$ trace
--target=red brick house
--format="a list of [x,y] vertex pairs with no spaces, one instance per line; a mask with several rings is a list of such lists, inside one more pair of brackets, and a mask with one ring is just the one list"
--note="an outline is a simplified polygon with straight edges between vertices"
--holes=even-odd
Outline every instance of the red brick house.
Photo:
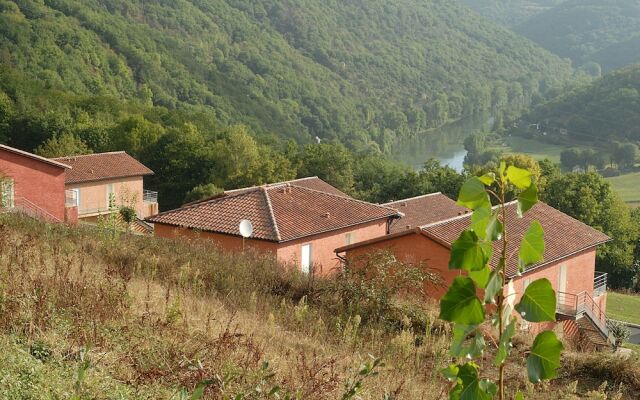
[[77,215],[73,206],[67,207],[65,200],[65,181],[66,173],[72,169],[69,165],[4,145],[0,145],[0,196],[1,200],[0,208],[7,210],[17,210],[32,216],[55,222],[68,222],[73,223],[77,221]]
[[[608,334],[606,326],[606,274],[595,272],[595,259],[597,246],[611,239],[605,234],[539,201],[523,218],[517,218],[517,204],[513,202],[507,205],[508,254],[514,254],[531,222],[535,220],[540,221],[545,233],[545,252],[543,261],[529,267],[520,275],[517,270],[517,256],[510,257],[507,262],[507,278],[513,281],[518,301],[528,284],[539,278],[548,278],[558,295],[558,319],[563,321],[564,331],[571,335],[581,332],[586,335],[591,335],[596,345],[605,345]],[[444,286],[426,286],[426,292],[438,300],[446,291],[446,286],[463,271],[447,269],[452,244],[463,230],[470,228],[471,213],[461,215],[415,227],[396,231],[388,235],[340,247],[334,251],[343,259],[354,261],[376,250],[385,249],[392,251],[399,260],[412,264],[425,263],[427,267],[438,272],[445,282]],[[496,267],[502,242],[495,242],[493,256],[490,265]],[[446,202],[441,203],[443,215],[449,215],[455,211],[454,207]],[[429,202],[422,201],[419,207],[429,207]],[[411,214],[420,214],[414,209]],[[404,225],[401,218],[397,223]],[[505,296],[508,291],[505,284]]]
[[[295,264],[304,272],[327,274],[340,264],[333,250],[337,247],[360,240],[367,240],[387,234],[391,222],[400,216],[394,209],[353,199],[320,179],[314,177],[262,186],[228,191],[219,196],[188,204],[174,210],[163,212],[146,220],[154,225],[155,235],[161,237],[197,237],[211,239],[225,250],[240,251],[244,246],[273,254],[282,262]],[[254,226],[253,236],[243,242],[239,229],[239,222],[244,219],[250,220]]]
[[72,167],[65,176],[65,186],[71,195],[69,202],[77,206],[80,220],[87,221],[94,221],[99,215],[110,213],[110,202],[112,207],[129,206],[135,209],[138,217],[142,219],[158,213],[157,192],[145,190],[143,180],[144,176],[152,175],[153,171],[123,151],[54,158],[55,162],[63,163]]

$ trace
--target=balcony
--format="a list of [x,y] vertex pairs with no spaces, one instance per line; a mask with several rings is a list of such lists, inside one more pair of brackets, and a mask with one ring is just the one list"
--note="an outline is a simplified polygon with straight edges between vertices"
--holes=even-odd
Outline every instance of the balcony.
[[155,191],[145,190],[143,192],[143,201],[146,203],[157,203],[158,201],[158,192]]
[[602,295],[602,294],[606,293],[607,287],[607,273],[600,272],[596,271],[594,279],[593,298],[595,298]]

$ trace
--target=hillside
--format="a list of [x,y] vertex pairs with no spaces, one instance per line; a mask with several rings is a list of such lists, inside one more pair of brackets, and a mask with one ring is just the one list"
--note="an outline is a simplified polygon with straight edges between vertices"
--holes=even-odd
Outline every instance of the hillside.
[[[514,30],[562,57],[570,58],[577,68],[591,62],[598,63],[604,72],[640,61],[640,56],[637,50],[640,45],[640,4],[634,0],[569,0],[536,15],[514,28]],[[587,68],[593,69],[594,65]]]
[[524,22],[530,18],[547,10],[561,3],[564,0],[460,0],[461,3],[469,7],[479,14],[502,25],[512,27]]
[[271,133],[305,143],[317,136],[326,139],[337,138],[353,147],[364,147],[372,140],[382,148],[393,142],[395,137],[437,126],[451,119],[493,106],[519,109],[540,92],[571,77],[571,68],[563,61],[513,33],[481,20],[467,9],[444,0],[355,1],[351,2],[309,0],[292,2],[275,0],[249,1],[236,0],[160,1],[89,0],[13,1],[0,0],[0,65],[49,88],[84,95],[112,96],[170,108],[199,106],[223,124],[244,123],[260,134]]
[[[441,399],[449,386],[438,370],[449,363],[450,328],[438,320],[434,307],[407,296],[397,280],[390,286],[383,279],[355,273],[335,280],[318,279],[310,281],[264,257],[222,253],[208,242],[183,242],[124,236],[120,237],[89,227],[74,228],[42,224],[20,216],[1,214],[0,219],[0,254],[12,256],[0,257],[0,292],[2,303],[0,318],[1,372],[0,397],[8,399],[134,399],[138,400],[187,399],[200,382],[207,382],[203,399],[273,399],[277,398],[322,399],[354,399],[345,395],[356,384],[363,386],[358,399]],[[632,399],[640,392],[637,357],[626,361],[616,356],[564,353],[561,378],[533,389],[523,372],[529,337],[518,335],[506,377],[511,392],[527,387],[527,398],[582,398],[607,380],[613,393]],[[387,270],[390,260],[381,258],[384,279],[396,279]],[[368,373],[363,364],[373,362],[370,354],[383,361]],[[487,362],[487,374],[495,373]],[[579,388],[571,383],[580,380]]]
[[535,108],[533,112],[524,116],[523,120],[531,123],[542,122],[545,128],[557,136],[559,129],[567,129],[566,134],[577,141],[597,143],[599,141],[609,142],[615,140],[640,142],[640,115],[638,111],[640,104],[640,64],[612,72],[588,84],[570,92],[554,100]]

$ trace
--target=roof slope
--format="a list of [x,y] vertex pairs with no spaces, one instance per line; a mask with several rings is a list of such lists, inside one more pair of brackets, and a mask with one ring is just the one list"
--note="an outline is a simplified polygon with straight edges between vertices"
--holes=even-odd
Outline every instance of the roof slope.
[[154,172],[123,151],[117,152],[99,153],[93,154],[54,158],[53,160],[70,165],[72,169],[66,173],[66,184],[75,183],[79,183],[110,179],[150,175]]
[[35,154],[24,151],[5,145],[0,144],[0,149],[22,156],[36,160],[45,163],[58,167],[66,169],[71,169],[71,166],[64,163],[60,162],[54,160],[39,156]]
[[282,242],[356,225],[367,222],[396,216],[397,212],[390,208],[361,201],[352,198],[295,185],[274,185],[245,189],[229,192],[225,195],[200,202],[191,204],[150,217],[146,221],[234,235],[239,235],[239,224],[242,219],[249,219],[254,227],[253,238]]
[[387,203],[383,205],[385,206],[396,209],[403,214],[403,217],[393,223],[390,229],[390,233],[395,233],[440,221],[464,214],[468,213],[470,210],[464,207],[457,205],[456,202],[439,192]]
[[[323,180],[316,176],[313,176],[275,183],[268,184],[263,186],[270,188],[278,187],[288,185],[293,185],[311,189],[327,193],[345,197],[351,197]],[[225,194],[232,194],[254,190],[258,187],[251,187],[249,188],[243,188],[225,191]]]
[[[527,268],[531,269],[568,256],[610,240],[608,236],[597,230],[544,203],[539,202],[525,214],[523,218],[517,218],[517,202],[507,203],[506,216],[509,241],[507,247],[507,254],[512,254],[511,258],[507,260],[507,275],[511,277],[517,274],[517,250],[532,221],[536,220],[540,222],[544,230],[545,249],[543,261]],[[462,231],[469,228],[472,214],[467,215],[428,225],[423,227],[423,231],[431,237],[449,246],[457,239]],[[493,257],[490,264],[494,267],[498,265],[499,253],[503,241],[496,241],[494,245]]]

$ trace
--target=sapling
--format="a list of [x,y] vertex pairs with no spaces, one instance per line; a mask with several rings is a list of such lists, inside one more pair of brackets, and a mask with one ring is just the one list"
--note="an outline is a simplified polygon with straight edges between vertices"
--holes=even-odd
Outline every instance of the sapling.
[[[507,266],[511,257],[517,254],[508,254],[509,234],[509,224],[507,216],[507,196],[514,195],[517,199],[517,213],[520,218],[537,203],[537,188],[531,172],[501,162],[497,174],[491,173],[468,179],[461,188],[458,203],[473,210],[470,227],[462,232],[451,248],[449,269],[462,270],[466,273],[455,278],[440,303],[440,318],[453,323],[453,340],[449,352],[458,361],[442,371],[445,376],[453,382],[450,392],[450,399],[492,399],[496,396],[501,400],[506,397],[505,368],[518,322],[514,310],[527,322],[555,322],[556,295],[548,279],[539,279],[528,285],[517,304],[513,281],[507,273]],[[560,364],[560,353],[563,347],[553,331],[543,331],[537,335],[527,358],[528,379],[535,384],[544,379],[553,379]],[[539,221],[533,221],[523,237],[518,250],[518,275],[524,272],[527,267],[542,261],[544,250],[544,233]],[[481,358],[485,349],[485,340],[479,326],[487,319],[498,330],[499,337],[494,363],[498,370],[498,380],[483,377],[480,366],[473,361]],[[495,268],[490,267],[494,249],[500,252]],[[518,392],[515,399],[524,399],[522,393]],[[498,206],[492,207],[492,197]]]

